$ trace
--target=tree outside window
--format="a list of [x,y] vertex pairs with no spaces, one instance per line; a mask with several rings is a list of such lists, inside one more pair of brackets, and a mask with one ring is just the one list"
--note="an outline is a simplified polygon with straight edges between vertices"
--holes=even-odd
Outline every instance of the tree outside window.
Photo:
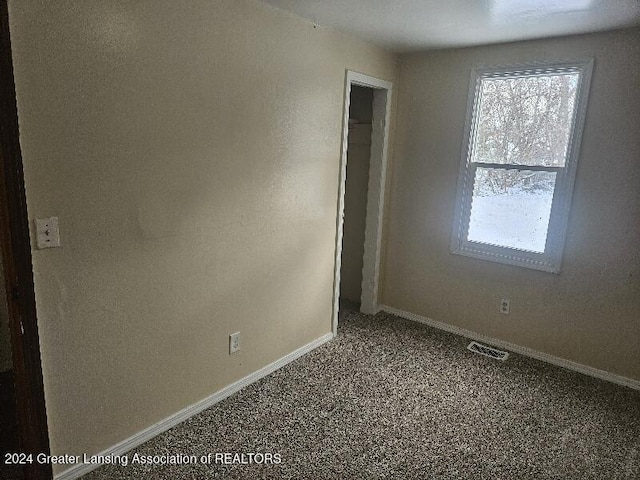
[[459,184],[452,250],[455,253],[559,273],[562,249],[583,121],[592,61],[559,64],[477,69],[472,76],[469,108]]

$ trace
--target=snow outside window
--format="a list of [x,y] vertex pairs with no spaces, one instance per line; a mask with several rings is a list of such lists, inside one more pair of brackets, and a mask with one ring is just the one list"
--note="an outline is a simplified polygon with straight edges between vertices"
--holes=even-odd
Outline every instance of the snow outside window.
[[452,246],[453,253],[552,272],[559,273],[580,141],[584,120],[590,76],[593,60],[586,61],[525,65],[475,69],[472,74],[459,180]]

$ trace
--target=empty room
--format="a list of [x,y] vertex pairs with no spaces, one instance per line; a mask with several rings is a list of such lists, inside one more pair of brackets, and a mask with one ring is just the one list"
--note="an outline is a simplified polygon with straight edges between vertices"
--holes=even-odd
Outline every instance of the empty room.
[[0,389],[1,479],[42,479],[636,479],[640,479],[640,3],[636,0],[397,0],[0,0],[0,172],[0,274]]

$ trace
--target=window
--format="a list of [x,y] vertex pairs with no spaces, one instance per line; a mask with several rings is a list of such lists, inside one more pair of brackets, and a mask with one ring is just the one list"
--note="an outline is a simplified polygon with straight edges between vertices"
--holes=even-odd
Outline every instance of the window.
[[472,74],[460,172],[452,244],[453,253],[551,272],[559,273],[586,104],[593,60],[577,62],[474,69]]

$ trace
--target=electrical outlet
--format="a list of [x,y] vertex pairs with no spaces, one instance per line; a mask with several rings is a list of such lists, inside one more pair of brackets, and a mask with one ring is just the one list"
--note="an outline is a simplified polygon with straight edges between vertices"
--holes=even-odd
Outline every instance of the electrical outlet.
[[35,218],[36,228],[36,233],[37,247],[40,249],[60,247],[60,239],[58,221],[58,217],[50,217],[46,218]]
[[510,314],[510,300],[508,299],[501,299],[500,308],[500,313],[507,315]]
[[240,350],[240,332],[232,333],[229,337],[229,354],[232,354]]

